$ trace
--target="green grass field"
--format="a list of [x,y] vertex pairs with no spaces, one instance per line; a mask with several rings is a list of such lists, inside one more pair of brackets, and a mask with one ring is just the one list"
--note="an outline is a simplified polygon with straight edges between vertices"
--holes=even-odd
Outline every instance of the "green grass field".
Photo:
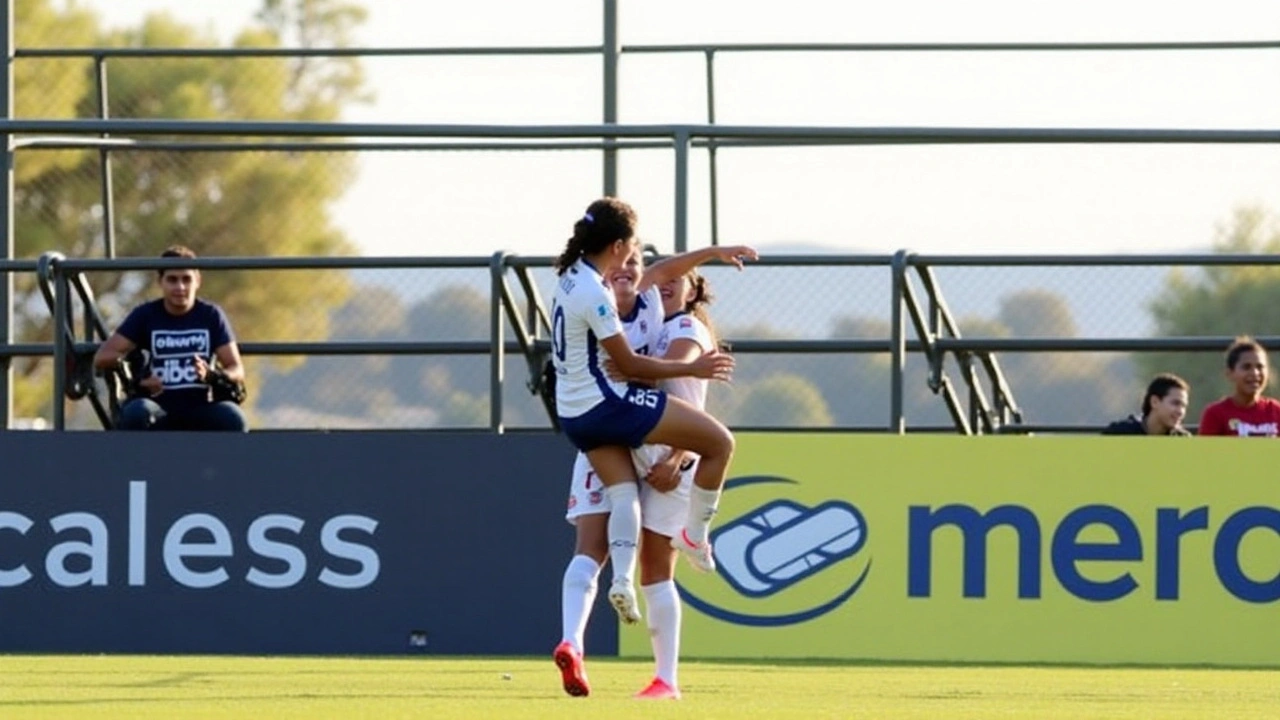
[[586,699],[569,698],[560,692],[559,676],[549,659],[487,659],[275,658],[160,656],[0,656],[0,718],[308,718],[517,718],[634,720],[674,717],[774,720],[784,718],[907,718],[915,720],[946,718],[1161,718],[1280,718],[1280,671],[1185,669],[862,665],[786,662],[781,664],[688,662],[682,667],[683,701],[676,702],[635,701],[630,696],[649,678],[649,663],[598,659],[588,664],[594,694]]

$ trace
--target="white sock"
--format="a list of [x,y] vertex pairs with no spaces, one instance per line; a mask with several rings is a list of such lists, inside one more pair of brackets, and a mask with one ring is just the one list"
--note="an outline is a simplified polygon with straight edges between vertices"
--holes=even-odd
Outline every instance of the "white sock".
[[690,540],[696,543],[704,542],[707,538],[710,523],[716,512],[721,493],[719,489],[709,490],[696,486],[691,487],[688,516],[685,528]]
[[584,636],[587,623],[597,592],[597,577],[600,567],[593,558],[583,555],[575,555],[566,567],[562,583],[562,618],[563,640],[569,641],[580,653],[584,651]]
[[647,609],[647,622],[655,660],[656,676],[664,681],[673,688],[678,688],[677,677],[682,611],[680,600],[675,584],[671,579],[642,587]]
[[614,579],[627,578],[629,582],[634,577],[637,558],[637,550],[641,524],[638,485],[634,482],[628,481],[604,488],[610,500],[610,515],[607,526],[610,559]]

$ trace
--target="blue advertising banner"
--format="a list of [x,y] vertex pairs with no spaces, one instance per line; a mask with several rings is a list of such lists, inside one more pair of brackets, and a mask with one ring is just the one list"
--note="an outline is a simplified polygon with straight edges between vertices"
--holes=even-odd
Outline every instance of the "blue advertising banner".
[[[573,451],[565,438],[548,433],[506,435],[414,432],[197,434],[57,433],[0,432],[0,652],[541,654],[559,641],[559,580],[572,549],[572,529],[562,520]],[[617,629],[611,613],[596,624],[587,648],[597,654],[617,654]]]

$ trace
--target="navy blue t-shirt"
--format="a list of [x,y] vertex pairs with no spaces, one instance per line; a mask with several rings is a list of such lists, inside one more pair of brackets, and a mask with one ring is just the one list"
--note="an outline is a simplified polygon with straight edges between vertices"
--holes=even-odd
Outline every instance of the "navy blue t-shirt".
[[168,412],[178,411],[211,402],[210,387],[197,378],[194,357],[200,354],[211,367],[216,349],[235,340],[225,312],[218,305],[197,299],[189,312],[176,316],[166,311],[162,298],[137,306],[126,318],[116,332],[151,354],[151,374],[162,379],[164,391],[152,399]]

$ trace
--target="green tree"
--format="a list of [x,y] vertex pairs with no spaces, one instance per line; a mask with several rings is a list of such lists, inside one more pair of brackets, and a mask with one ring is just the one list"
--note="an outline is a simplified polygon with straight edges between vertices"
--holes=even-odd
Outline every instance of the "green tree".
[[[112,154],[117,251],[120,256],[156,256],[168,244],[183,243],[205,256],[341,255],[354,249],[334,224],[329,209],[354,179],[353,157],[346,153],[116,152]],[[108,66],[111,117],[202,119],[325,120],[339,119],[344,107],[365,97],[358,63],[352,58],[298,61],[276,58],[239,60],[179,58],[111,61]],[[15,213],[17,254],[28,258],[53,249],[72,257],[102,256],[103,216],[99,184],[99,157],[96,151],[47,152],[18,152],[16,164]],[[342,304],[350,289],[346,272],[254,272],[206,272],[202,294],[225,306],[241,339],[311,340],[327,337],[329,310]],[[71,5],[59,11],[49,0],[16,0],[15,33],[19,48],[83,45],[150,47],[205,47],[217,45],[217,39],[160,13],[147,17],[138,27],[115,31],[104,30],[96,17]],[[305,47],[344,44],[364,16],[360,7],[333,0],[266,1],[258,22],[240,32],[233,45],[243,48],[280,47],[287,39]],[[26,117],[93,116],[97,113],[91,62],[18,61],[17,108]],[[130,307],[155,294],[152,275],[101,273],[89,279],[114,325]],[[50,317],[29,282],[19,288],[17,328],[21,338],[35,340],[51,338]],[[48,413],[48,363],[19,365],[24,381],[17,393],[19,414]]]
[[[1193,272],[1177,269],[1170,273],[1166,287],[1149,306],[1155,325],[1155,336],[1195,336],[1280,335],[1280,267],[1272,265],[1212,266]],[[1159,372],[1174,372],[1186,379],[1192,387],[1189,421],[1197,421],[1204,406],[1230,390],[1224,378],[1224,347],[1214,352],[1141,354],[1136,359],[1144,380]],[[1244,207],[1236,210],[1228,222],[1218,227],[1213,246],[1214,252],[1226,254],[1280,254],[1280,219],[1262,207]],[[1280,353],[1280,348],[1269,348],[1273,354]]]

